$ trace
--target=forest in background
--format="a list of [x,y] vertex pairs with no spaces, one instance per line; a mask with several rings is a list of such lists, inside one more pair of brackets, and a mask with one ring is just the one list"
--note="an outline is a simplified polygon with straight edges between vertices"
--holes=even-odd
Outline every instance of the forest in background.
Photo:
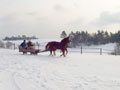
[[101,30],[98,30],[98,31],[94,33],[90,33],[87,31],[79,31],[73,32],[73,31],[69,34],[67,35],[65,31],[62,31],[61,36],[59,37],[63,38],[67,36],[69,36],[72,41],[69,46],[71,47],[75,47],[85,45],[89,46],[92,45],[98,45],[110,43],[119,43],[120,41],[120,31],[119,31],[115,33],[105,31]]

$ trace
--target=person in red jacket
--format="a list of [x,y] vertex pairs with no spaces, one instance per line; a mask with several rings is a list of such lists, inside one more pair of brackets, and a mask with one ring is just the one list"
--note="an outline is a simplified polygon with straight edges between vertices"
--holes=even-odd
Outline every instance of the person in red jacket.
[[30,41],[27,42],[27,47],[31,49],[35,49],[34,44]]

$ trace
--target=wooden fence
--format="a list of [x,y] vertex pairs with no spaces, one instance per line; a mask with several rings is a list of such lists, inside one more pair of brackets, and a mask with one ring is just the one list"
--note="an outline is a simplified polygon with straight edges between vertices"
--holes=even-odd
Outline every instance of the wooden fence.
[[[101,55],[104,54],[111,54],[116,51],[108,49],[98,48],[92,48],[80,47],[81,48],[77,48],[76,50],[69,49],[70,52],[77,52],[81,54],[88,53],[97,53]],[[116,54],[115,53],[115,55],[116,55]]]

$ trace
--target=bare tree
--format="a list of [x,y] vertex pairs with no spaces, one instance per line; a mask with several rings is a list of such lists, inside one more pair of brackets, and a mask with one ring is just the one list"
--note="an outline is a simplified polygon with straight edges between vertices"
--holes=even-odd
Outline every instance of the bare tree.
[[13,44],[12,42],[7,41],[6,44],[6,48],[10,48],[8,49],[12,48]]
[[0,41],[0,48],[5,48],[5,46],[4,42]]
[[116,43],[116,44],[113,54],[118,55],[120,55],[120,43]]

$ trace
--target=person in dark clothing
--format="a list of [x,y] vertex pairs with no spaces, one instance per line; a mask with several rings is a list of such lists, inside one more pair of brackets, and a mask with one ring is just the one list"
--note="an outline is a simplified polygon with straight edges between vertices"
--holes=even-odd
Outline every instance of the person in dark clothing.
[[27,47],[26,40],[25,40],[19,45],[22,47]]

